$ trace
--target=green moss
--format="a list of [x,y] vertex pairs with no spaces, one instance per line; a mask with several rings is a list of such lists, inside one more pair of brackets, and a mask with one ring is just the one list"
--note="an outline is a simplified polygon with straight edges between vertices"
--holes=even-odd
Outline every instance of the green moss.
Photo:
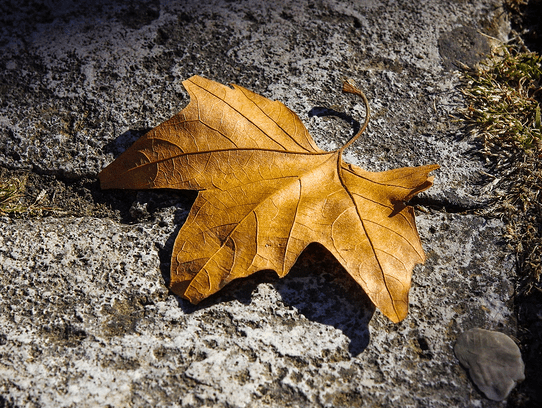
[[468,86],[463,90],[469,102],[469,119],[481,127],[488,141],[499,143],[508,142],[516,143],[524,149],[541,148],[542,138],[542,128],[540,120],[540,98],[542,98],[542,57],[536,53],[528,52],[517,52],[511,47],[502,46],[496,49],[482,65],[473,73],[466,76]]
[[17,178],[12,178],[8,180],[0,180],[0,215],[12,214],[17,213],[25,212],[26,208],[20,204],[20,201],[23,196],[26,180]]
[[483,141],[481,152],[495,172],[494,179],[487,190],[493,197],[492,204],[483,212],[487,215],[499,216],[507,222],[507,238],[517,255],[522,278],[521,289],[528,292],[535,287],[539,288],[542,271],[542,133],[540,104],[542,100],[542,57],[535,53],[508,46],[502,46],[495,49],[477,69],[463,74],[463,92],[469,106],[462,111],[463,117],[470,125],[472,133]]

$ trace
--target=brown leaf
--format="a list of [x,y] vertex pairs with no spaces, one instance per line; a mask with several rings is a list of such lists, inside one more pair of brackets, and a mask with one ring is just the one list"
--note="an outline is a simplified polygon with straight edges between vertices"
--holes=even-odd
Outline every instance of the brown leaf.
[[[161,188],[198,190],[198,196],[174,244],[171,266],[171,290],[195,304],[219,290],[234,279],[248,276],[262,269],[273,269],[282,277],[287,274],[300,254],[310,243],[317,242],[326,247],[361,286],[379,309],[395,323],[406,317],[412,269],[416,263],[424,263],[425,257],[415,225],[413,209],[403,203],[432,185],[432,178],[427,175],[439,165],[431,165],[372,173],[342,161],[342,149],[330,153],[319,149],[298,117],[280,102],[272,101],[239,86],[228,87],[197,76],[182,82],[192,98],[190,104],[177,115],[150,131],[99,174],[102,188],[140,189]],[[355,92],[346,85],[346,92]]]

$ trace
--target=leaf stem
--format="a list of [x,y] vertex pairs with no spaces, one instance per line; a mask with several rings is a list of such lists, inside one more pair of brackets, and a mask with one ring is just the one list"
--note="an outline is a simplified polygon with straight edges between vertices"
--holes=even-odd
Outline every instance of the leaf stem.
[[353,79],[348,79],[343,82],[343,87],[342,91],[346,93],[350,93],[355,94],[362,97],[365,106],[366,112],[365,121],[363,125],[359,131],[341,148],[339,150],[340,154],[348,147],[364,132],[369,122],[370,114],[370,110],[369,103],[365,95],[354,83]]

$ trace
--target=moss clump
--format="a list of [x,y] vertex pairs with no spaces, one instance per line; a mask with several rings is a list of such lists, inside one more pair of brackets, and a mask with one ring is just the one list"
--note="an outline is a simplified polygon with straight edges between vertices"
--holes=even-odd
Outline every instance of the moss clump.
[[0,168],[0,216],[23,217],[36,217],[53,214],[59,215],[63,213],[60,209],[47,205],[46,191],[42,190],[36,195],[29,195],[27,191],[28,185],[28,176],[9,176],[6,171]]
[[542,274],[542,143],[541,109],[542,93],[542,56],[516,47],[502,45],[494,49],[487,59],[473,71],[464,74],[464,84],[463,91],[469,106],[461,112],[471,126],[471,132],[483,142],[482,153],[497,175],[488,186],[494,198],[492,205],[485,210],[486,214],[500,215],[507,223],[507,237],[517,254],[522,277],[521,290],[528,293],[535,287],[540,288],[540,279]]
[[25,212],[26,207],[20,204],[25,188],[26,179],[14,178],[16,177],[6,180],[0,180],[0,215],[4,215]]
[[542,96],[542,57],[536,53],[528,52],[515,52],[513,48],[503,46],[496,49],[482,65],[473,73],[467,75],[467,86],[463,91],[469,102],[469,119],[480,127],[487,144],[498,144],[507,147],[511,144],[526,150],[533,148],[542,149],[542,132],[540,108],[540,100]]

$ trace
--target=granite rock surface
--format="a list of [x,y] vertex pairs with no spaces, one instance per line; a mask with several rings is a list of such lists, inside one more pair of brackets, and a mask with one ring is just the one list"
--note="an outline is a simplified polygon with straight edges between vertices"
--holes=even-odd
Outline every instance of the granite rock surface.
[[[0,4],[0,167],[5,175],[26,173],[33,189],[52,207],[64,209],[43,217],[0,218],[0,405],[19,407],[164,406],[197,407],[322,407],[361,406],[502,407],[508,403],[487,400],[472,384],[452,353],[458,334],[476,326],[513,335],[516,329],[513,306],[515,263],[503,240],[504,225],[498,220],[473,215],[473,210],[484,203],[491,181],[476,142],[451,116],[463,105],[456,68],[462,63],[473,65],[491,47],[487,35],[505,40],[509,29],[498,0],[456,1],[260,1],[35,1],[12,1]],[[428,261],[414,270],[409,317],[399,324],[392,324],[378,312],[335,260],[321,247],[310,246],[287,277],[281,280],[269,271],[232,284],[196,307],[168,292],[166,285],[172,244],[194,197],[170,192],[132,193],[100,192],[95,175],[144,132],[172,116],[189,103],[180,81],[196,74],[224,83],[236,83],[287,105],[299,115],[321,148],[331,150],[344,145],[365,113],[360,99],[339,93],[342,78],[353,78],[369,97],[374,116],[365,135],[345,153],[345,160],[373,171],[438,162],[434,186],[419,199],[418,224]]]

